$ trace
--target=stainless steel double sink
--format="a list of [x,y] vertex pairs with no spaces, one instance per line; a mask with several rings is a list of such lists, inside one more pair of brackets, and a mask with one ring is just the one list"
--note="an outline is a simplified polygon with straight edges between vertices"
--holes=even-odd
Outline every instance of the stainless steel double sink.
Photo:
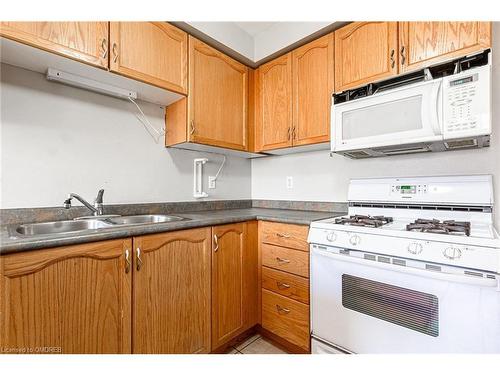
[[78,232],[123,226],[172,222],[186,220],[190,220],[183,217],[167,215],[152,214],[144,215],[122,216],[113,215],[100,217],[89,217],[72,220],[24,224],[12,227],[10,232],[11,236],[20,236],[24,237],[55,234],[61,234]]

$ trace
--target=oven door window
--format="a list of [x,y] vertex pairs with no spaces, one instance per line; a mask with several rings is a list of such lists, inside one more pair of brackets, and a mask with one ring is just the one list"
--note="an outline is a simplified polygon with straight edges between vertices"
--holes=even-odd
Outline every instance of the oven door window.
[[342,274],[342,304],[345,308],[377,318],[436,338],[439,334],[439,319],[438,298],[434,295],[379,282],[346,274]]

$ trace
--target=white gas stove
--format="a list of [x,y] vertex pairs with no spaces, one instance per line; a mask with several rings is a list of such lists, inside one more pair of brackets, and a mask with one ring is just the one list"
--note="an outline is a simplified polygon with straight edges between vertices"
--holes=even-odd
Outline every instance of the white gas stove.
[[[349,205],[348,215],[312,222],[309,234],[311,249],[311,312],[313,343],[313,351],[320,352],[336,347],[349,352],[367,353],[418,352],[500,352],[500,238],[493,225],[493,190],[492,177],[488,175],[403,178],[362,179],[351,180],[348,193]],[[370,332],[378,338],[374,341],[364,339],[363,332]],[[466,324],[457,312],[464,313],[471,309]]]

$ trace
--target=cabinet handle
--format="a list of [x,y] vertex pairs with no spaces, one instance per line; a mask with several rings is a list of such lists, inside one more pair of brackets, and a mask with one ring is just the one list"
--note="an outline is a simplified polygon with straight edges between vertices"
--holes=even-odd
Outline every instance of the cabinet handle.
[[191,120],[190,126],[191,130],[190,128],[190,134],[193,135],[195,131],[195,127],[194,120]]
[[138,247],[136,250],[136,255],[137,265],[136,267],[137,271],[140,271],[141,267],[142,269],[143,262],[141,258],[141,249]]
[[113,62],[116,62],[118,57],[117,48],[117,44],[114,42],[112,46],[112,52],[114,57],[113,58]]
[[214,252],[217,252],[219,248],[218,239],[217,235],[214,234],[214,241],[215,245]]
[[296,140],[296,129],[294,126],[292,129],[292,139],[295,140]]
[[395,60],[394,55],[395,55],[395,51],[393,48],[390,53],[391,67],[392,68],[394,68],[395,64]]
[[106,38],[103,38],[102,41],[101,46],[103,51],[102,56],[102,58],[106,58],[107,57],[108,49],[108,43]]
[[401,59],[401,65],[404,65],[406,60],[405,51],[405,46],[402,46],[400,51]]
[[290,260],[281,258],[280,257],[276,257],[276,260],[281,263],[290,263]]
[[289,127],[288,130],[287,140],[290,141],[291,139],[291,127]]
[[282,314],[283,312],[283,314],[287,314],[291,311],[289,309],[281,307],[281,306],[277,304],[276,306],[278,313]]
[[125,272],[127,275],[130,271],[131,264],[130,259],[130,251],[127,249],[125,252]]
[[286,289],[290,288],[290,285],[288,284],[277,281],[276,284],[277,282],[277,287],[280,289]]
[[290,238],[291,236],[290,234],[286,233],[278,233],[280,232],[276,233],[277,236],[283,238]]

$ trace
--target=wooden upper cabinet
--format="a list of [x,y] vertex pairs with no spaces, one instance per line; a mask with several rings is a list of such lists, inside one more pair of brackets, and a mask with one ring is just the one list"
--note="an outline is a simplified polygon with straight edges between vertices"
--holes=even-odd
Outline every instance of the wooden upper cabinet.
[[165,22],[110,22],[110,70],[122,75],[182,94],[187,94],[188,65],[187,61],[188,51],[188,38],[186,33]]
[[172,353],[185,354],[210,352],[211,263],[211,229],[208,227],[143,236],[134,238],[133,322],[132,326],[133,342],[133,353],[166,354]]
[[45,348],[53,352],[68,353],[131,353],[131,269],[127,269],[126,252],[131,255],[132,243],[130,239],[100,242],[4,255],[0,257],[0,349],[4,354],[7,349],[25,349],[29,353],[38,353]]
[[329,141],[330,127],[330,117],[334,80],[334,41],[333,32],[309,43],[297,49],[292,52],[293,102],[293,127],[292,131],[293,145],[303,145]]
[[422,68],[443,60],[447,60],[459,57],[489,48],[491,45],[491,22],[399,22],[400,49],[400,62],[401,72],[405,72]]
[[188,108],[188,139],[192,142],[246,151],[248,146],[247,131],[248,71],[247,67],[204,43],[190,36],[189,41],[189,85]]
[[217,226],[212,228],[213,240],[212,267],[212,350],[219,347],[257,323],[257,283],[258,261],[257,226],[257,222],[250,222]]
[[256,120],[257,125],[256,138],[257,148],[260,150],[269,150],[293,146],[292,145],[292,55],[293,54],[289,53],[259,67],[257,72],[259,88],[258,99],[258,117]]
[[335,31],[335,92],[340,92],[344,90],[360,86],[396,75],[398,71],[398,22],[355,22]]
[[41,49],[90,64],[96,66],[104,68],[108,68],[108,22],[0,22],[0,35]]

